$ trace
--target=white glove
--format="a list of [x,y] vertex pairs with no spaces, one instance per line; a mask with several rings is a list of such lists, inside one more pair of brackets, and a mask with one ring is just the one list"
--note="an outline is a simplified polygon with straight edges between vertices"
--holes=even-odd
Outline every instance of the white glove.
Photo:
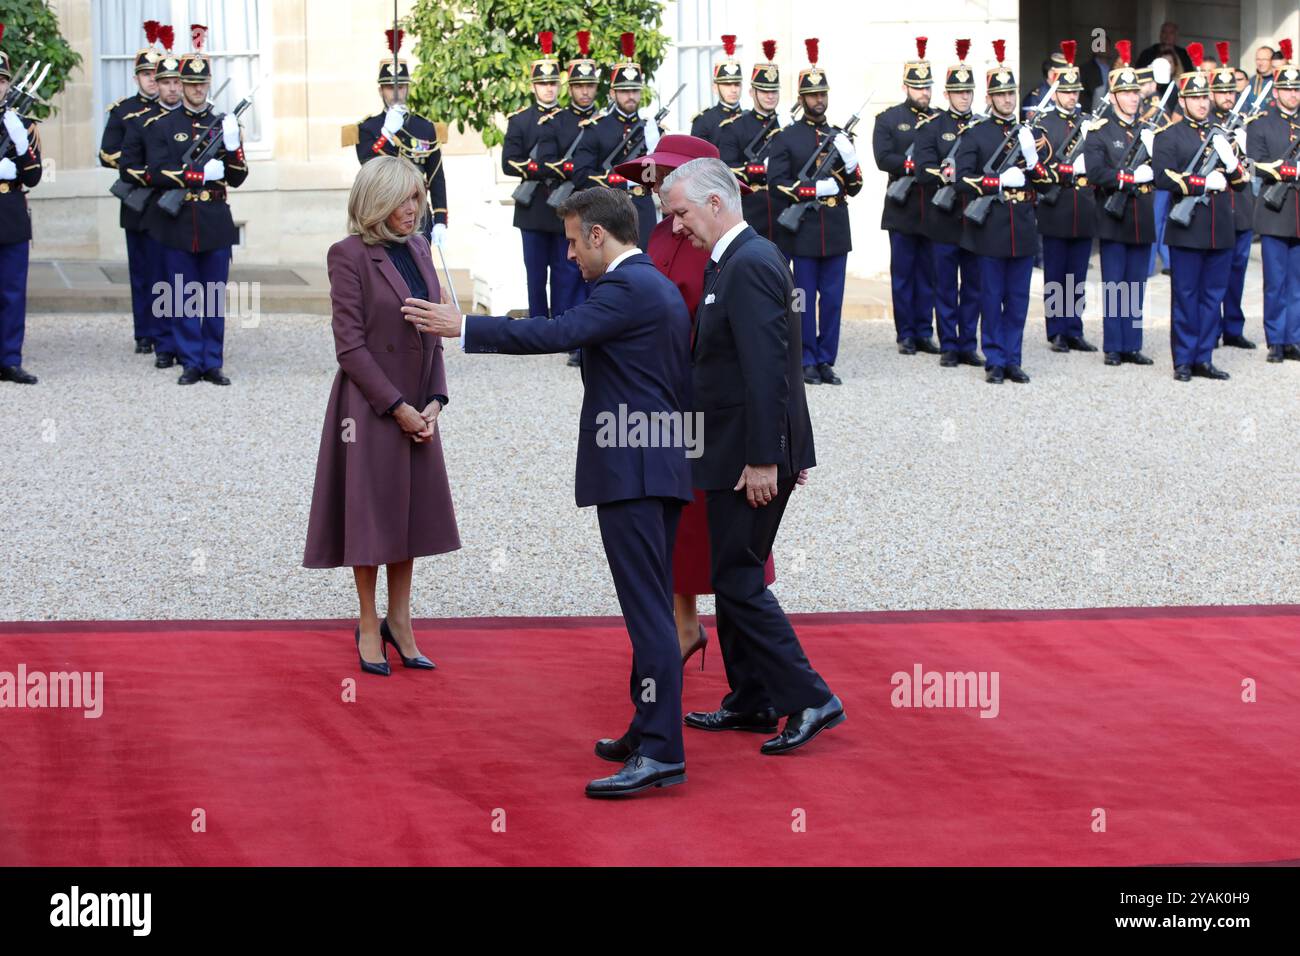
[[817,198],[821,198],[839,195],[840,189],[838,182],[832,178],[818,179],[816,185],[816,194]]
[[1208,192],[1216,192],[1225,190],[1227,185],[1226,179],[1222,172],[1218,170],[1214,170],[1205,178],[1205,190]]
[[219,159],[214,158],[207,161],[203,169],[204,182],[211,182],[223,179],[225,174],[225,167],[223,162]]
[[227,151],[234,152],[239,148],[241,140],[239,123],[237,118],[232,114],[226,114],[222,121],[223,142]]
[[1019,146],[1026,163],[1030,167],[1036,166],[1039,161],[1033,133],[1031,129],[1022,126],[1017,135]]
[[444,246],[447,229],[446,225],[441,223],[435,223],[432,228],[431,243],[439,248]]
[[1134,183],[1139,184],[1148,183],[1153,181],[1154,176],[1152,167],[1148,164],[1144,164],[1134,169]]
[[17,168],[13,161],[7,158],[0,159],[0,181],[15,180],[17,177]]
[[1172,70],[1169,60],[1162,56],[1152,61],[1151,66],[1154,81],[1160,86],[1164,86],[1171,80]]
[[11,139],[17,154],[21,156],[27,152],[30,146],[29,138],[21,118],[13,109],[7,109],[4,114],[3,124]]
[[1086,174],[1085,154],[1081,153],[1075,157],[1072,165],[1073,173],[1075,177],[1080,177]]
[[1235,172],[1239,164],[1237,157],[1231,146],[1222,134],[1216,133],[1211,140],[1212,146],[1222,162],[1227,173]]
[[858,159],[855,148],[846,134],[838,133],[833,142],[841,157],[847,172],[852,173],[858,167]]
[[1245,155],[1247,148],[1247,132],[1245,128],[1238,128],[1234,133],[1234,140],[1239,151]]
[[655,120],[653,114],[645,120],[644,128],[647,152],[653,152],[657,146],[661,137],[661,133]]
[[1144,129],[1140,131],[1140,138],[1148,156],[1152,156],[1154,151],[1154,134],[1152,130],[1148,129]]
[[405,117],[405,109],[399,106],[395,106],[389,108],[386,112],[384,122],[382,127],[382,131],[386,138],[390,138],[402,128]]
[[1017,188],[1022,188],[1025,184],[1025,180],[1024,171],[1017,166],[1013,166],[1002,172],[999,178],[1002,187]]

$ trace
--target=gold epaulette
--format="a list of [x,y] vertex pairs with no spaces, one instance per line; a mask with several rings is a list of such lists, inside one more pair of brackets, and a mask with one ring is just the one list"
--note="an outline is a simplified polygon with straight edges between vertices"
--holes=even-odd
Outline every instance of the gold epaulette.
[[118,100],[107,107],[106,114],[110,113],[130,97],[123,97]]
[[734,114],[721,121],[719,124],[719,128],[727,125],[737,120],[743,114]]
[[143,123],[143,127],[147,127],[165,116],[170,115],[170,112],[160,112],[160,113],[148,119]]
[[1109,123],[1109,117],[1102,117],[1087,124],[1086,131],[1090,133],[1100,129]]
[[345,148],[355,146],[359,143],[360,133],[360,123],[354,123],[345,125],[341,127],[341,147]]
[[507,115],[507,119],[511,118],[524,112],[530,108],[531,104],[523,107],[512,112]]

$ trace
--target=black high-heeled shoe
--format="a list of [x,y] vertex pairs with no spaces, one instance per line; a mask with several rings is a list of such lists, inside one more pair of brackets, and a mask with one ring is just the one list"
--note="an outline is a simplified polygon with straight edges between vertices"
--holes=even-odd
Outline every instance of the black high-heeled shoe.
[[382,676],[389,676],[391,672],[387,660],[386,649],[381,641],[381,648],[383,651],[385,660],[381,663],[372,663],[367,661],[361,656],[360,649],[360,628],[358,624],[356,631],[356,642],[358,650],[358,656],[362,672],[370,673]]
[[698,637],[687,649],[682,658],[682,665],[684,669],[686,663],[697,651],[701,653],[701,663],[700,670],[704,671],[705,653],[708,642],[708,636],[702,624],[700,623]]
[[401,658],[404,667],[419,669],[436,669],[436,664],[422,654],[412,658],[406,657],[402,652],[393,635],[385,617],[381,623],[381,635],[384,641],[394,647]]

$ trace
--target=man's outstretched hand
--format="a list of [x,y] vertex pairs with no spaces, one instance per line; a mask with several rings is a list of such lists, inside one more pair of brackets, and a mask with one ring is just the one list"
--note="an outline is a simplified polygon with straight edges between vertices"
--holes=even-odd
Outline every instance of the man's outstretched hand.
[[459,309],[451,300],[448,290],[444,287],[441,291],[441,302],[435,303],[416,298],[407,298],[401,310],[406,321],[411,322],[420,332],[427,332],[447,338],[458,338],[461,334],[463,319]]
[[771,502],[777,493],[777,465],[746,465],[733,491],[744,491],[749,504],[753,508],[758,508]]

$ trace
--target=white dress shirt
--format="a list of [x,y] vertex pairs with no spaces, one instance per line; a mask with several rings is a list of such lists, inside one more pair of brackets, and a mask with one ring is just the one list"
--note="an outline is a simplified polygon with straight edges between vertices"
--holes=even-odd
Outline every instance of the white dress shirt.
[[711,253],[711,259],[714,263],[718,263],[731,243],[748,225],[746,221],[742,219],[724,234],[715,244]]

